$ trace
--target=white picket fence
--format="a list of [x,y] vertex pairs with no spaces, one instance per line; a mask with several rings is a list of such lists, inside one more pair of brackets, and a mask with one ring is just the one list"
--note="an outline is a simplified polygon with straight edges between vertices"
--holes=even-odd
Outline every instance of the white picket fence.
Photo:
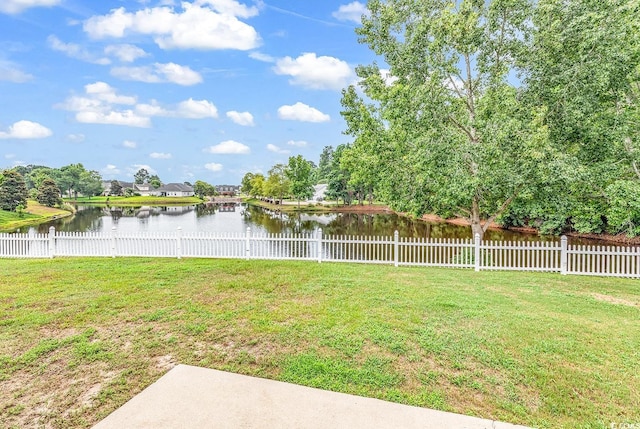
[[174,233],[121,233],[114,228],[110,233],[76,232],[58,232],[52,227],[48,234],[0,234],[0,258],[106,257],[226,258],[247,259],[304,260],[323,262],[350,262],[420,266],[471,268],[477,270],[507,270],[557,272],[567,274],[625,277],[640,278],[640,247],[624,247],[568,245],[566,236],[555,242],[521,242],[481,241],[479,235],[472,239],[426,239],[399,237],[397,230],[394,236],[364,237],[342,236],[324,236],[321,230],[311,234],[253,234],[248,227],[245,233],[184,233],[180,228]]

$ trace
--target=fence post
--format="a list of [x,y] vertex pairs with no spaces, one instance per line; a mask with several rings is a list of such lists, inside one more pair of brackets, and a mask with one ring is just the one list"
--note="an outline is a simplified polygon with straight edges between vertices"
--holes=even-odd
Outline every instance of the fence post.
[[561,238],[561,254],[560,263],[561,275],[566,275],[568,270],[568,242],[567,237],[563,235]]
[[250,259],[250,246],[251,228],[247,226],[246,235],[245,255],[245,259]]
[[114,258],[116,257],[116,227],[112,227],[111,234],[111,257]]
[[322,229],[318,227],[317,232],[316,238],[317,248],[317,255],[318,263],[322,263]]
[[181,260],[182,254],[182,228],[178,226],[177,231],[177,239],[176,248],[177,258]]
[[474,239],[474,256],[475,270],[476,272],[480,271],[481,267],[481,241],[480,234],[476,232]]
[[49,238],[48,244],[49,258],[54,258],[55,248],[55,227],[51,226],[49,229],[49,233],[48,240]]
[[396,230],[394,233],[394,266],[397,267],[399,266],[399,232]]

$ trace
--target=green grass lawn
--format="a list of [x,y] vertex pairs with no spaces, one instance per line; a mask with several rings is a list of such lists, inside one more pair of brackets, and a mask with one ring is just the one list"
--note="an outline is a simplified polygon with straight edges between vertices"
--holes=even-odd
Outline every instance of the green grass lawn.
[[100,196],[95,197],[82,197],[75,199],[64,199],[70,203],[93,204],[98,204],[102,205],[106,204],[120,206],[160,205],[183,204],[198,204],[203,202],[203,200],[197,197],[170,197],[148,196],[116,197],[112,196],[108,197]]
[[27,210],[21,215],[15,212],[0,210],[0,232],[13,231],[22,226],[37,225],[57,218],[69,216],[73,213],[53,207],[47,207],[39,204],[33,200],[29,200],[27,204]]
[[611,423],[640,422],[640,283],[636,280],[577,277],[529,273],[503,273],[344,264],[231,260],[80,259],[0,260],[0,427],[86,428],[99,421],[178,363],[214,368],[321,388],[545,428],[609,428]]

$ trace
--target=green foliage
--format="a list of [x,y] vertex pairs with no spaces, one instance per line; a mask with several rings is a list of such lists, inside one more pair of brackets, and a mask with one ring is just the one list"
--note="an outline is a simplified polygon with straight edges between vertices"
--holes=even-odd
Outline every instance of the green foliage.
[[609,206],[607,212],[607,219],[613,233],[624,233],[630,236],[636,236],[640,235],[640,184],[636,181],[624,180],[620,180],[613,183],[607,187],[606,191],[609,201]]
[[134,175],[134,182],[137,184],[142,184],[144,183],[149,182],[150,176],[149,172],[144,168],[140,168]]
[[337,201],[342,199],[345,205],[350,204],[353,196],[354,192],[349,186],[350,178],[351,176],[349,170],[343,167],[341,162],[343,155],[347,149],[347,145],[339,145],[333,153],[330,165],[328,169],[328,181],[326,195],[328,199]]
[[159,188],[162,186],[162,182],[159,177],[158,175],[154,174],[155,175],[151,175],[148,180],[150,185],[155,189]]
[[267,178],[262,189],[265,196],[276,198],[282,201],[285,195],[288,195],[290,191],[290,181],[286,175],[286,166],[283,164],[276,164],[269,170]]
[[255,175],[251,172],[247,172],[243,177],[241,181],[241,191],[246,195],[255,196],[255,194],[251,191],[253,191],[252,186],[252,181]]
[[[543,164],[547,155],[546,133],[534,110],[527,108],[507,77],[518,71],[517,62],[529,34],[530,5],[527,1],[491,2],[462,1],[456,4],[433,1],[373,0],[368,3],[369,15],[357,31],[361,41],[382,57],[390,67],[390,72],[382,72],[376,64],[358,67],[357,71],[366,100],[352,88],[343,91],[343,116],[348,124],[345,133],[355,137],[344,162],[351,175],[351,185],[365,189],[375,186],[377,194],[394,208],[419,214],[430,212],[446,216],[463,216],[469,219],[475,232],[482,234],[491,220],[502,213],[522,190],[533,185],[534,167]],[[489,221],[483,227],[480,222],[483,218]]]
[[197,180],[193,186],[194,192],[198,197],[203,198],[206,196],[212,196],[216,195],[216,191],[214,186],[210,184],[203,181]]
[[1,184],[0,182],[0,210],[16,211],[18,207],[22,207],[22,212],[27,204],[28,192],[23,178],[21,174],[14,170],[5,170],[3,173],[3,179]]
[[285,170],[285,175],[290,184],[290,192],[298,201],[298,205],[300,204],[300,200],[308,200],[313,194],[313,179],[312,174],[313,170],[310,162],[304,159],[301,155],[289,158],[288,164]]
[[109,195],[116,196],[121,196],[123,193],[123,188],[118,180],[112,180],[110,183],[110,188]]
[[26,212],[26,206],[21,204],[15,208],[15,211],[20,218],[22,218],[25,216]]
[[258,173],[252,176],[249,180],[250,186],[250,190],[249,194],[254,197],[258,196],[262,196],[266,195],[266,190],[265,188],[266,184],[266,180],[264,174]]
[[332,146],[325,146],[322,151],[319,158],[319,163],[315,175],[315,184],[324,184],[328,182],[331,172],[334,150]]
[[61,194],[60,190],[53,179],[48,178],[43,180],[38,189],[37,194],[37,201],[41,204],[49,207],[53,207],[60,204],[62,201]]

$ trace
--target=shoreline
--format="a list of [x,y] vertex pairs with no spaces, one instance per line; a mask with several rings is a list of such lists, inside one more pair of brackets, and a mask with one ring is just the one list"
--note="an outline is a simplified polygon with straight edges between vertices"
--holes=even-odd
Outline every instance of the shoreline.
[[[299,211],[296,204],[286,203],[282,205],[276,205],[253,199],[244,199],[244,203],[256,205],[273,210],[280,210],[284,212],[304,212],[347,213],[378,214],[394,214],[405,217],[412,217],[409,213],[397,212],[382,204],[374,204],[354,205],[346,206],[317,204],[312,206],[301,204]],[[632,245],[640,245],[640,237],[631,237],[621,234],[618,235],[606,234],[581,233],[569,231],[559,235],[548,235],[559,237],[563,235],[568,237],[602,241],[604,246],[609,243]],[[433,214],[427,214],[415,219],[433,223],[446,223],[458,226],[470,227],[470,221],[463,218],[457,218],[445,219]],[[494,222],[489,227],[490,230],[498,230],[540,235],[539,230],[532,227],[505,227]]]
[[25,212],[34,216],[38,216],[37,218],[23,219],[12,221],[9,222],[0,226],[0,232],[3,233],[11,232],[23,227],[28,227],[35,226],[55,220],[65,218],[74,215],[72,212],[55,208],[40,205],[29,200]]

